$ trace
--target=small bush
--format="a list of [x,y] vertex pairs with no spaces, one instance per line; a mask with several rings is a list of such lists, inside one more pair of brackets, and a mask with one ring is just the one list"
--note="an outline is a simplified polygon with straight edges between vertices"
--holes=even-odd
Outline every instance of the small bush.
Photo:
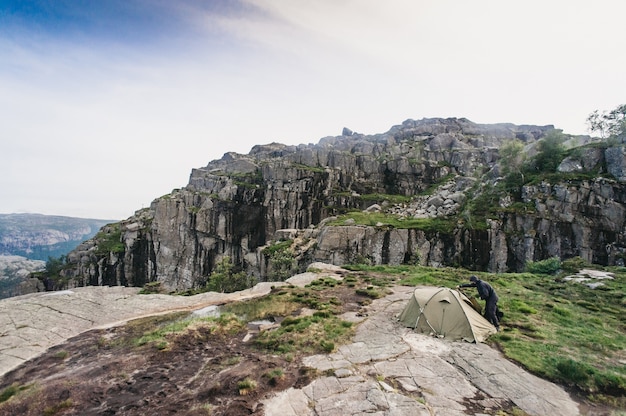
[[52,416],[58,414],[64,410],[69,408],[72,407],[73,403],[71,399],[67,399],[55,405],[48,407],[44,409],[43,414],[45,416]]
[[356,294],[359,295],[368,297],[372,299],[377,299],[383,297],[384,295],[380,290],[376,289],[369,287],[371,288],[363,289],[356,289]]
[[221,293],[230,293],[246,289],[254,286],[255,280],[253,276],[249,276],[243,271],[236,271],[236,267],[232,263],[230,257],[224,257],[220,262],[216,264],[215,269],[209,277],[205,287],[206,290]]
[[99,231],[94,238],[97,244],[96,249],[96,255],[101,256],[111,253],[121,253],[125,251],[125,246],[122,240],[121,224],[117,223],[108,226]]
[[580,257],[574,257],[569,259],[565,260],[561,263],[561,267],[565,272],[570,273],[576,273],[583,269],[590,267],[589,263]]
[[239,394],[242,395],[247,395],[257,387],[257,382],[249,378],[245,378],[245,379],[239,382],[238,385]]
[[329,353],[333,352],[335,348],[335,344],[332,342],[324,340],[322,340],[321,342],[320,340],[320,345],[323,351]]
[[284,379],[285,376],[282,368],[277,368],[272,370],[265,374],[265,375],[269,380],[269,384],[274,386],[277,385],[280,380]]
[[15,385],[11,385],[0,392],[0,403],[4,402],[14,395],[18,392],[18,387]]
[[527,262],[525,269],[526,272],[537,274],[556,274],[561,268],[561,260],[557,257],[553,257],[551,258],[535,262],[531,261]]
[[158,294],[163,293],[163,290],[162,285],[160,281],[153,281],[155,282],[150,282],[146,283],[139,293],[142,294]]
[[587,365],[585,365],[571,359],[561,359],[556,365],[557,370],[564,381],[576,385],[581,385],[586,383],[586,382],[594,372],[592,368]]

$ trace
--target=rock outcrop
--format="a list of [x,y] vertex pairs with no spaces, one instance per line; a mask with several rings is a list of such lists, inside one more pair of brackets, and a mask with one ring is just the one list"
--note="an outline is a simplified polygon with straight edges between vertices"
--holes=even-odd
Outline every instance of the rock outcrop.
[[30,278],[31,273],[43,271],[45,267],[45,262],[40,260],[31,260],[21,256],[5,255],[0,255],[0,299],[46,290],[45,289],[43,282],[36,278]]
[[[275,143],[254,146],[248,155],[228,153],[203,168],[193,169],[187,186],[157,199],[129,219],[103,228],[96,239],[88,240],[68,255],[69,263],[64,273],[72,286],[93,285],[123,285],[140,286],[155,280],[171,291],[203,286],[219,262],[228,257],[236,268],[263,280],[273,279],[285,266],[292,272],[302,271],[312,260],[341,264],[357,262],[380,264],[417,263],[434,266],[445,265],[500,272],[522,270],[526,261],[579,256],[592,263],[622,264],[625,250],[624,217],[626,206],[625,177],[620,173],[626,164],[623,150],[604,143],[583,146],[579,152],[572,152],[560,167],[561,175],[536,184],[523,186],[516,202],[509,195],[496,200],[484,198],[500,181],[499,149],[505,142],[518,140],[531,153],[536,142],[555,129],[551,126],[481,125],[465,119],[427,119],[416,121],[410,119],[382,134],[364,135],[345,129],[342,136],[322,138],[317,144],[291,146]],[[341,213],[368,210],[371,221],[346,220]],[[279,241],[287,242],[290,258],[275,256],[282,250]],[[497,215],[485,214],[485,206],[498,208]],[[392,221],[378,221],[377,213]],[[590,140],[569,140],[578,143]]]

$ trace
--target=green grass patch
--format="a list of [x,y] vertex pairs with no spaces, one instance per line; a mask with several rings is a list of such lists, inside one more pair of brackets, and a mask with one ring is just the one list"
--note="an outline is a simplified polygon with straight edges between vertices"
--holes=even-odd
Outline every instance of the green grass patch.
[[293,240],[283,240],[275,242],[274,243],[264,248],[263,248],[262,252],[265,256],[269,256],[270,257],[278,252],[284,251],[290,248],[293,243]]
[[272,331],[261,332],[255,341],[259,347],[275,352],[282,353],[298,352],[308,354],[320,353],[333,351],[336,345],[344,342],[352,336],[354,331],[350,322],[344,321],[333,315],[324,315],[316,314],[311,316],[295,317],[286,317],[282,322],[280,327]]
[[264,319],[279,316],[286,316],[291,314],[301,306],[299,302],[295,301],[285,292],[284,294],[281,293],[270,296],[239,302],[233,302],[222,306],[221,310],[235,315],[246,321],[251,321]]
[[370,287],[356,289],[356,294],[363,296],[365,296],[372,299],[377,299],[382,297],[385,296],[387,292],[379,288],[375,288],[372,286],[368,286]]
[[148,344],[154,344],[159,349],[164,349],[167,335],[181,333],[186,330],[193,320],[189,319],[185,319],[183,320],[177,320],[173,322],[169,322],[145,333],[134,341],[135,346],[142,346]]
[[[615,400],[626,406],[626,368],[624,364],[626,344],[626,268],[610,268],[616,279],[603,281],[605,287],[593,290],[584,285],[561,280],[561,275],[545,274],[546,271],[553,273],[554,264],[545,264],[540,267],[541,273],[518,273],[496,274],[469,272],[461,269],[414,266],[379,266],[351,265],[346,268],[380,276],[400,276],[400,282],[409,285],[427,285],[453,287],[466,282],[471,274],[476,274],[495,288],[500,298],[499,307],[505,313],[501,332],[491,337],[489,341],[497,343],[507,356],[532,372],[546,379],[576,388],[590,397]],[[477,298],[476,289],[466,288],[464,292]],[[570,270],[574,264],[585,264],[574,260],[567,266]]]
[[2,403],[8,400],[15,395],[24,390],[30,389],[31,385],[24,385],[22,386],[17,384],[13,384],[9,386],[0,391],[0,403]]
[[403,218],[396,215],[383,212],[374,212],[352,211],[339,216],[335,220],[328,222],[327,225],[336,226],[340,226],[345,225],[347,220],[352,219],[356,225],[375,226],[384,226],[402,229],[416,229],[428,232],[437,232],[447,234],[451,233],[456,225],[456,221],[451,219],[439,218]]
[[323,173],[325,172],[325,168],[321,166],[311,166],[299,163],[293,163],[293,166],[298,169],[310,172],[317,173]]
[[217,318],[210,317],[200,318],[190,318],[188,315],[183,318],[177,318],[177,315],[171,315],[169,319],[161,322],[141,332],[139,336],[133,339],[133,345],[138,346],[150,345],[159,350],[165,350],[169,348],[171,337],[181,334],[196,330],[201,327],[207,329],[211,335],[232,335],[237,333],[245,327],[245,323],[232,313],[223,313]]
[[103,228],[94,238],[97,243],[96,250],[96,255],[105,255],[109,253],[121,253],[126,250],[121,238],[121,223],[115,223]]

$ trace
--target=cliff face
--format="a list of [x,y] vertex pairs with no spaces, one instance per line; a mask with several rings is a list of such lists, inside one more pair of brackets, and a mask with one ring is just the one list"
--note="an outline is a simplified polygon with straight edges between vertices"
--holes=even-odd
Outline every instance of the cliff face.
[[[288,239],[293,261],[286,266],[293,271],[304,268],[313,260],[340,264],[362,261],[378,264],[398,264],[410,262],[436,266],[446,265],[501,272],[521,270],[526,261],[558,256],[562,258],[577,256],[599,264],[620,264],[626,244],[624,233],[625,187],[623,177],[602,176],[522,187],[521,203],[513,204],[505,198],[494,202],[501,208],[498,215],[480,219],[485,226],[472,226],[470,204],[499,180],[498,149],[505,141],[518,140],[531,152],[534,144],[554,127],[550,126],[480,125],[464,119],[427,119],[418,121],[409,120],[383,134],[367,136],[344,131],[344,135],[324,138],[316,144],[289,146],[275,143],[256,146],[246,155],[227,153],[224,157],[192,171],[188,185],[154,201],[149,208],[124,221],[103,228],[97,238],[87,241],[68,255],[69,266],[65,273],[72,285],[100,284],[140,286],[157,279],[167,288],[180,290],[204,285],[219,261],[228,256],[234,265],[263,280],[285,266],[273,257],[275,242]],[[621,172],[624,152],[621,145],[586,152],[562,162],[563,172]],[[400,223],[375,222],[365,224],[331,217],[351,211],[366,210],[395,217]]]

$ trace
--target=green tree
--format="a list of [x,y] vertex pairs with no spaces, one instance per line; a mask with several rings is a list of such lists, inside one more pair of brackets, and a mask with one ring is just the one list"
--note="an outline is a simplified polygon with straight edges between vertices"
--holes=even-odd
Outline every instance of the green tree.
[[42,274],[38,274],[38,278],[43,281],[46,288],[46,290],[56,290],[65,286],[67,279],[61,276],[61,271],[65,268],[67,261],[67,257],[63,255],[57,258],[50,256],[46,262],[44,271]]
[[561,130],[555,129],[548,132],[545,137],[540,140],[537,145],[537,154],[527,163],[525,171],[532,173],[554,173],[563,159],[565,154],[565,149],[563,145],[564,137]]
[[64,267],[66,263],[66,257],[67,256],[63,255],[57,258],[49,256],[46,262],[45,267],[45,272],[46,276],[50,278],[54,278],[59,277],[61,271]]
[[223,293],[229,293],[245,289],[253,286],[255,279],[242,271],[236,272],[232,263],[230,257],[225,257],[217,264],[206,285],[206,290]]
[[286,240],[277,242],[263,249],[263,254],[269,258],[270,268],[269,279],[273,281],[283,281],[292,276],[293,272],[296,267],[296,263],[291,246],[294,240]]
[[523,167],[526,160],[526,155],[524,152],[524,146],[522,142],[518,140],[511,140],[504,143],[499,150],[500,159],[499,160],[499,164],[501,173],[504,178],[504,183],[506,190],[511,191],[519,190],[524,183],[524,179]]
[[609,138],[626,139],[626,104],[621,104],[613,110],[609,112],[604,111],[601,113],[597,110],[590,114],[587,119],[587,123],[591,132],[599,133],[602,138]]

